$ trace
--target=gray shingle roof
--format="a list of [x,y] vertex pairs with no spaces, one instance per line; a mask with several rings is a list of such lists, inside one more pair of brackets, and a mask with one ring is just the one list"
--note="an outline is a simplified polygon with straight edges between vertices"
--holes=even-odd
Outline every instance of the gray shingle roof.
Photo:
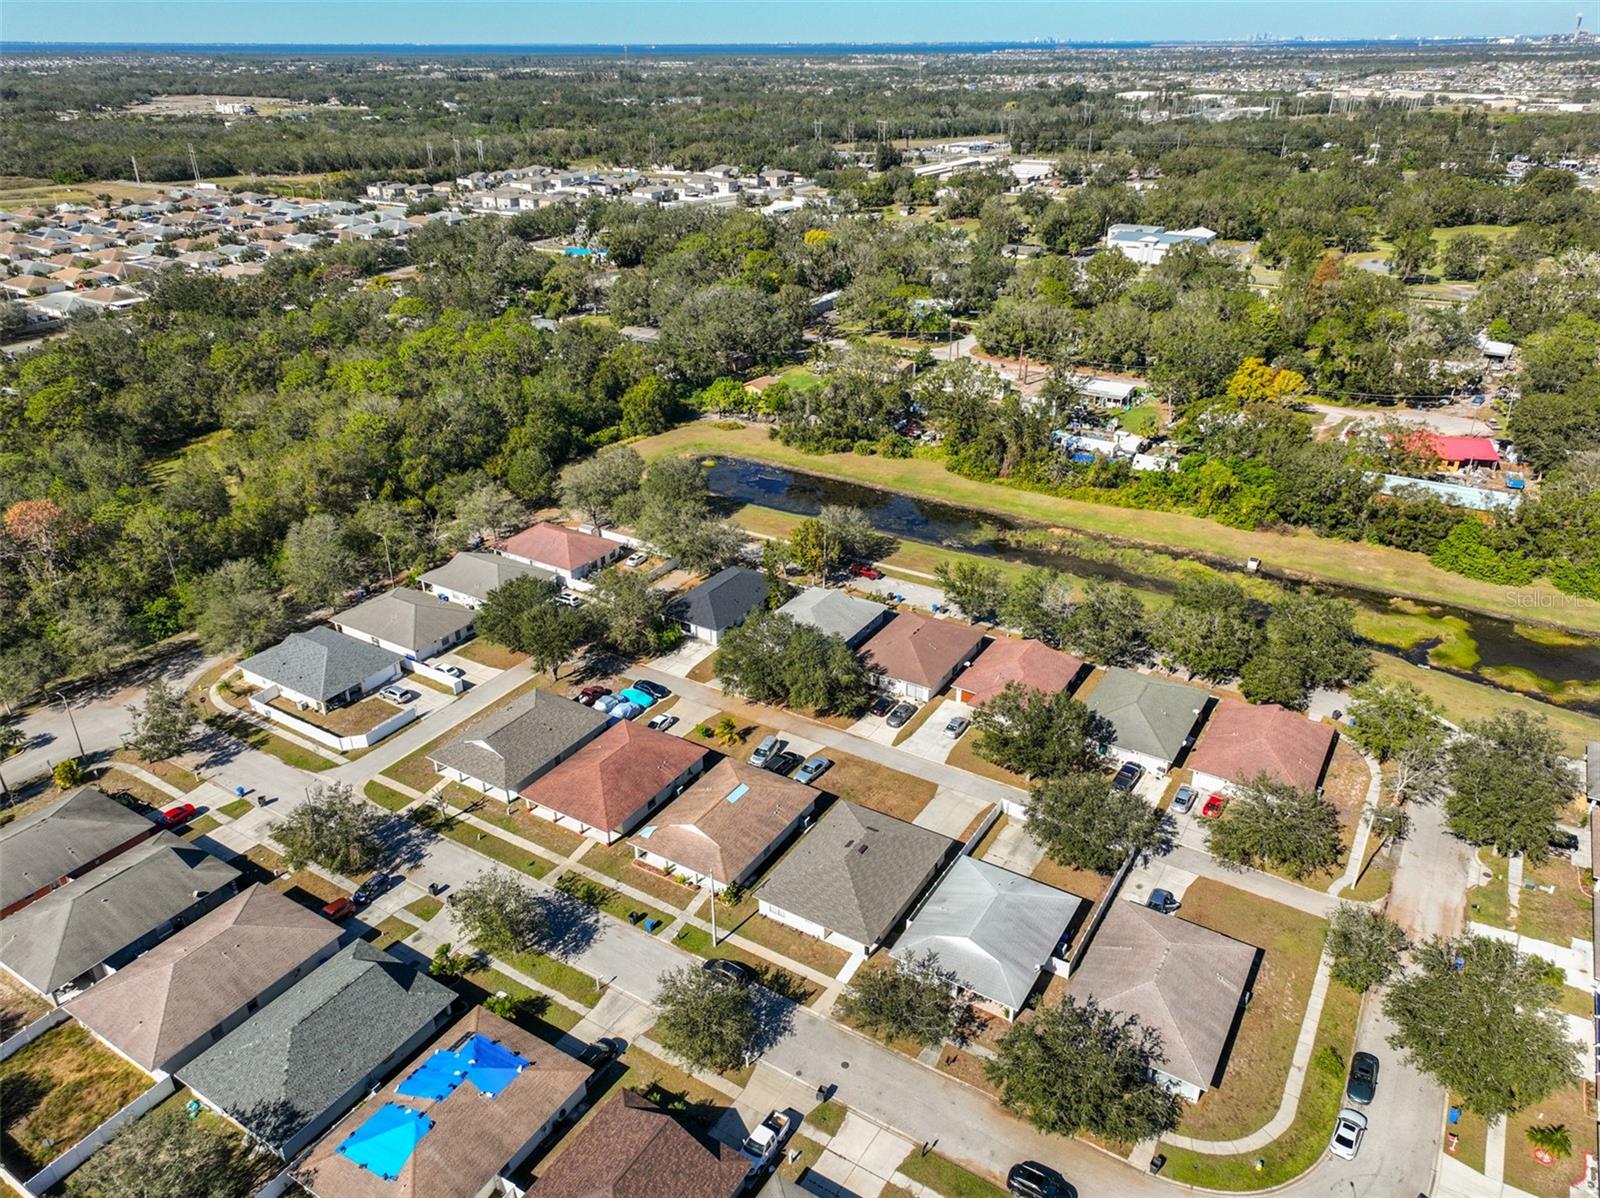
[[153,829],[150,819],[120,804],[93,787],[83,787],[39,811],[0,828],[0,907],[6,907],[84,867],[88,862]]
[[278,1150],[451,1005],[454,992],[373,945],[359,941],[352,943],[179,1071],[184,1082]]
[[954,970],[960,983],[977,993],[1013,1009],[1020,1008],[1083,902],[1074,895],[965,855],[951,867],[895,944],[896,956],[936,951],[944,967]]
[[492,711],[466,727],[460,736],[432,753],[431,758],[438,766],[447,766],[500,789],[517,791],[559,759],[567,750],[593,737],[609,723],[607,715],[551,692],[535,690],[500,709]]
[[304,632],[292,633],[277,645],[243,661],[240,668],[294,692],[324,702],[344,693],[384,669],[397,667],[402,659],[391,651],[360,641],[329,628],[318,626]]
[[240,872],[213,855],[163,830],[148,839],[0,922],[0,963],[41,992],[53,992],[194,906],[201,897],[233,884]]
[[765,573],[743,567],[729,566],[679,597],[672,606],[673,617],[694,627],[707,628],[719,633],[740,623],[752,612],[762,607],[767,597],[768,585]]
[[398,588],[374,597],[333,617],[330,622],[337,626],[376,637],[392,644],[402,645],[413,652],[452,636],[473,623],[474,613],[465,607],[445,602],[438,597],[407,588]]
[[759,899],[867,945],[878,944],[918,895],[954,842],[942,835],[840,799],[781,861],[756,893]]
[[882,605],[850,595],[840,590],[812,586],[802,591],[780,607],[778,611],[799,623],[811,626],[829,635],[838,635],[848,643],[852,643],[884,618],[887,609]]
[[1210,695],[1196,688],[1156,678],[1119,667],[1107,668],[1088,694],[1081,696],[1090,710],[1110,721],[1115,728],[1114,745],[1123,750],[1145,754],[1170,762],[1179,756],[1195,727]]
[[518,577],[529,576],[550,580],[556,577],[552,573],[496,553],[482,552],[460,552],[442,566],[421,575],[420,582],[482,601],[496,588]]

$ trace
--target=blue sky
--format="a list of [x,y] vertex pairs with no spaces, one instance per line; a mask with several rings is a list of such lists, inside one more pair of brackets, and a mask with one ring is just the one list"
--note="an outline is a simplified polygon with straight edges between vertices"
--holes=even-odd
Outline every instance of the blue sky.
[[1582,2],[1479,0],[1234,0],[1001,0],[958,3],[916,0],[321,0],[5,0],[0,37],[7,41],[271,43],[420,43],[441,44],[670,43],[1012,40],[1171,40],[1246,37],[1259,33],[1316,37],[1459,36],[1566,31]]

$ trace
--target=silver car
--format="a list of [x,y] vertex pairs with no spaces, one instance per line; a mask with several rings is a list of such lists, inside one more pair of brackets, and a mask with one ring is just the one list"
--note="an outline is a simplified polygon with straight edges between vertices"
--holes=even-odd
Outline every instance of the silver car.
[[825,757],[817,756],[805,761],[793,776],[795,781],[808,785],[812,783],[831,767],[833,763]]
[[760,768],[765,768],[773,756],[787,748],[787,742],[774,735],[767,735],[758,745],[749,758],[750,764]]
[[1367,1116],[1352,1108],[1347,1107],[1340,1111],[1329,1145],[1329,1153],[1346,1160],[1355,1159],[1368,1126]]
[[949,720],[943,730],[943,735],[947,738],[954,740],[959,739],[970,726],[971,722],[967,717],[957,716]]

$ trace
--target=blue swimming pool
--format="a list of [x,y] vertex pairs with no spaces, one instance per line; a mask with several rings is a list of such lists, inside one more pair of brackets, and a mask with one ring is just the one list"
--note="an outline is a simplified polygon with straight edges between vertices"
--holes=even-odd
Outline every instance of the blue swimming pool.
[[352,1132],[336,1151],[359,1166],[386,1180],[396,1180],[418,1144],[433,1127],[433,1122],[421,1113],[393,1103],[385,1103]]

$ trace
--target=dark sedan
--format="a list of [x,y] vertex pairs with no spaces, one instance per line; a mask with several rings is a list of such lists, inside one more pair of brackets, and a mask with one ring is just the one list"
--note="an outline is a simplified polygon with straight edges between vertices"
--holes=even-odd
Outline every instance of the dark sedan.
[[1007,1192],[1017,1198],[1071,1198],[1073,1191],[1055,1171],[1037,1162],[1027,1161],[1013,1165],[1007,1176]]
[[1380,1067],[1378,1058],[1371,1053],[1358,1052],[1353,1055],[1347,1088],[1347,1095],[1351,1101],[1361,1105],[1368,1105],[1373,1101]]
[[741,985],[749,985],[757,982],[756,970],[741,962],[724,958],[713,958],[703,962],[702,969],[725,981]]

